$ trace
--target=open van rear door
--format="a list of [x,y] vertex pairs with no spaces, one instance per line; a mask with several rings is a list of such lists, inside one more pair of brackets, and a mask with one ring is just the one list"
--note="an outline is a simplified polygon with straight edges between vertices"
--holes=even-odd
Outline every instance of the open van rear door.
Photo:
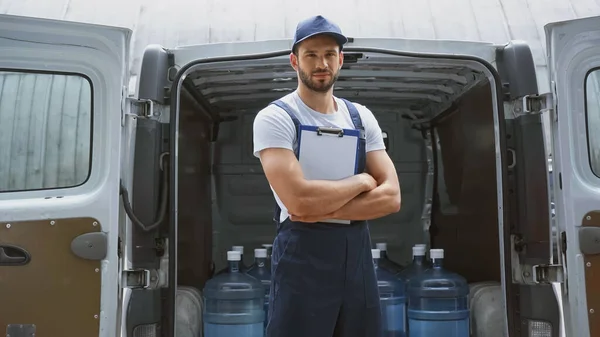
[[119,286],[119,224],[124,216],[120,214],[119,183],[121,176],[121,122],[123,91],[127,81],[127,65],[131,32],[124,29],[50,20],[1,15],[0,20],[0,298],[0,334],[8,336],[118,336],[117,326],[120,321]]
[[566,279],[563,285],[563,297],[566,335],[579,337],[600,336],[600,17],[588,18],[550,24],[545,27],[547,39],[551,84],[553,88],[555,109],[552,116],[554,183],[558,237],[562,238],[561,253],[562,264],[566,272]]

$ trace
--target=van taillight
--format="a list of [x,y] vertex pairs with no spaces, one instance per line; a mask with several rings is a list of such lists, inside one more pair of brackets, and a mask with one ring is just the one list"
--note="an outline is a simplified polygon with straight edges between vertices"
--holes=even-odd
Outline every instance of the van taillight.
[[160,335],[159,332],[159,324],[154,323],[156,324],[149,324],[139,325],[134,328],[133,333],[133,337],[157,337]]
[[531,337],[552,337],[552,325],[550,322],[534,320],[528,320],[528,336]]

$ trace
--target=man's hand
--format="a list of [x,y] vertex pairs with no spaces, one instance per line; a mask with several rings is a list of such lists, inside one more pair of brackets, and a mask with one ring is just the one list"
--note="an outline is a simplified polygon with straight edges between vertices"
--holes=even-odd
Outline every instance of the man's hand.
[[338,209],[332,212],[306,216],[291,215],[290,219],[294,221],[312,223],[330,219],[353,220],[369,220],[382,217],[399,211],[401,201],[400,188],[396,171],[392,161],[384,150],[379,151],[375,151],[367,153],[367,171],[371,173],[377,182],[377,187],[359,195]]
[[306,218],[331,213],[340,208],[361,193],[374,189],[377,185],[377,181],[370,175],[365,173],[352,176],[348,178],[336,181],[316,180],[305,180],[301,167],[293,152],[287,149],[277,148],[268,148],[260,152],[260,158],[266,176],[270,184],[290,213],[296,216]]
[[370,191],[363,193],[352,200],[339,209],[326,216],[329,218],[348,220],[369,220],[382,217],[399,211],[401,206],[401,193],[397,173],[394,164],[385,150],[379,150],[367,153],[366,170],[376,179],[378,186]]
[[356,175],[363,183],[365,185],[366,191],[370,191],[374,189],[378,186],[378,184],[374,177],[367,173],[361,173]]

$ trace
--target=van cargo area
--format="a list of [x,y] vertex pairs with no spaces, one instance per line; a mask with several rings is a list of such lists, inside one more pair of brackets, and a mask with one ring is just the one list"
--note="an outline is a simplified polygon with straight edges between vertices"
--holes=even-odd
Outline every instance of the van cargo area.
[[[498,233],[498,205],[496,177],[496,154],[494,136],[494,105],[489,81],[478,63],[438,59],[423,60],[372,53],[350,53],[335,86],[334,94],[365,105],[374,112],[387,139],[387,150],[397,170],[402,190],[401,212],[370,222],[373,242],[388,242],[388,255],[405,266],[412,258],[411,249],[414,244],[429,243],[446,251],[447,266],[474,282],[500,280]],[[274,59],[218,63],[203,65],[187,76],[189,94],[182,95],[180,114],[179,227],[180,246],[179,263],[180,273],[194,269],[199,256],[183,253],[184,247],[198,242],[187,228],[210,228],[211,238],[202,240],[212,247],[211,257],[218,270],[226,265],[226,252],[234,245],[245,246],[244,258],[251,262],[253,250],[265,243],[273,243],[275,228],[273,221],[274,199],[258,159],[253,156],[252,126],[255,114],[271,102],[294,90],[297,85],[295,71],[290,67],[288,56]],[[216,132],[202,116],[218,114],[222,120]]]
[[[349,48],[333,94],[364,105],[374,113],[384,134],[387,150],[396,168],[401,185],[402,205],[398,213],[370,221],[372,243],[386,242],[388,257],[402,265],[410,264],[413,245],[424,243],[430,248],[444,248],[444,267],[466,278],[471,286],[471,316],[472,336],[491,336],[490,332],[521,331],[519,311],[532,312],[516,303],[509,303],[508,328],[505,323],[505,298],[501,276],[506,272],[509,298],[521,289],[521,296],[531,296],[523,286],[511,285],[511,270],[501,262],[509,256],[500,235],[503,230],[508,238],[509,225],[508,198],[515,192],[510,188],[511,174],[503,152],[514,131],[504,124],[503,94],[500,81],[492,75],[493,69],[475,59],[431,54],[424,56],[370,49]],[[170,150],[170,166],[176,165],[176,184],[171,187],[171,206],[178,211],[169,215],[160,230],[178,241],[171,253],[176,252],[176,285],[202,291],[205,282],[226,266],[227,252],[233,245],[244,246],[244,263],[249,266],[254,260],[254,249],[273,242],[276,232],[273,216],[275,201],[258,159],[253,156],[252,126],[256,113],[273,101],[297,89],[297,79],[286,52],[272,55],[206,60],[187,65],[185,76],[176,77],[174,69],[169,75],[170,81],[181,81],[181,91],[168,95],[170,125],[147,119],[138,119],[132,203],[135,215],[146,224],[154,222],[163,195],[158,185],[160,154]],[[147,247],[154,244],[156,234],[142,231],[136,225],[134,229],[133,262],[138,266],[153,265],[147,254]],[[141,79],[149,71],[152,63],[142,62]],[[137,324],[130,308],[129,330]],[[177,323],[188,315],[177,308]],[[144,98],[144,83],[140,83],[140,98]],[[534,116],[533,125],[541,123],[540,116]],[[175,135],[175,144],[168,141]]]

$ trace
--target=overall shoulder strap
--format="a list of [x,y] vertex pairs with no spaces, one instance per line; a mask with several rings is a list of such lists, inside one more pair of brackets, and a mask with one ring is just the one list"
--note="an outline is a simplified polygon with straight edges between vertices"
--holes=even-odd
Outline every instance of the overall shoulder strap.
[[296,128],[296,131],[298,134],[299,130],[300,122],[294,113],[292,108],[286,103],[279,99],[270,103],[277,106],[283,110],[289,115],[293,122]]
[[346,99],[342,98],[340,98],[346,105],[355,128],[359,130],[364,130],[364,129],[360,115],[356,107],[353,103]]
[[355,129],[359,130],[360,135],[359,137],[358,150],[358,154],[357,161],[358,159],[357,172],[355,173],[361,173],[365,171],[366,165],[366,132],[362,123],[362,120],[358,111],[355,105],[351,102],[345,99],[341,98],[341,99],[346,105],[355,128]]
[[[294,124],[296,132],[296,139],[299,139],[300,131],[300,127],[301,123],[294,113],[292,108],[286,103],[279,99],[270,103],[277,106],[286,112],[292,120]],[[274,212],[273,219],[277,227],[278,232],[281,226],[280,219],[281,209],[277,203],[276,204]],[[295,154],[298,158],[298,152],[296,149]]]

